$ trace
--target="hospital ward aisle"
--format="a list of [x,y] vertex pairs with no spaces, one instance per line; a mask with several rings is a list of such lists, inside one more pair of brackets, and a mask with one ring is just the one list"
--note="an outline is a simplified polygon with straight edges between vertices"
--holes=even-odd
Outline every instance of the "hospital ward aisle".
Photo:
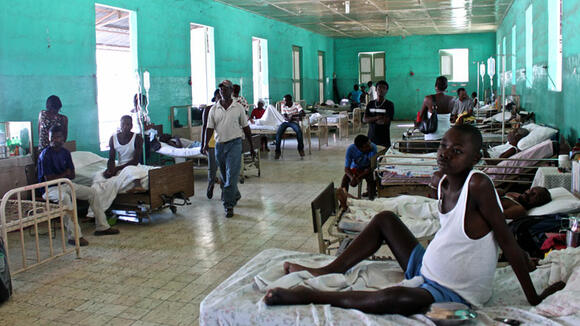
[[[239,187],[243,197],[236,208],[236,216],[225,219],[217,186],[212,201],[204,197],[207,184],[205,168],[195,170],[195,192],[191,206],[179,207],[176,216],[168,209],[153,215],[153,223],[142,225],[123,223],[117,225],[123,235],[118,237],[92,237],[93,225],[82,225],[90,245],[81,249],[82,259],[76,259],[70,254],[13,277],[15,293],[12,299],[0,307],[0,325],[198,325],[199,304],[207,294],[255,255],[267,248],[277,248],[318,253],[318,244],[312,229],[310,202],[331,180],[337,185],[342,178],[345,150],[355,136],[351,134],[351,139],[334,142],[318,151],[315,139],[312,153],[301,160],[297,154],[295,140],[288,140],[281,160],[275,162],[273,149],[263,157],[261,178],[250,172],[250,177]],[[390,132],[394,139],[404,131],[394,122]]]

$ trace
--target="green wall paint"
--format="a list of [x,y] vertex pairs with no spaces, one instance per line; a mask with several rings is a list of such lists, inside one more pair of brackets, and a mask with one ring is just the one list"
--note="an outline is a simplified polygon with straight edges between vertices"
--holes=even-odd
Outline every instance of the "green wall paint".
[[[510,51],[509,44],[511,44],[511,29],[515,24],[518,37],[516,37],[516,93],[522,96],[522,107],[536,113],[538,122],[558,127],[563,135],[570,141],[575,142],[579,131],[580,111],[577,107],[580,102],[580,94],[578,90],[580,86],[580,36],[577,32],[580,28],[580,1],[563,1],[562,35],[563,53],[563,69],[562,92],[556,92],[548,90],[548,77],[546,68],[548,64],[548,1],[515,0],[499,28],[497,32],[497,40],[505,36],[508,40],[508,54]],[[533,72],[528,72],[525,68],[525,51],[526,47],[524,35],[526,29],[524,12],[531,3],[533,7]],[[526,87],[526,75],[534,74],[532,87]],[[507,85],[506,94],[511,94],[511,83]],[[510,58],[506,66],[511,67]]]
[[[252,75],[251,40],[252,36],[268,39],[270,96],[273,101],[281,99],[284,94],[291,93],[291,49],[294,44],[303,48],[303,98],[310,102],[318,101],[317,52],[326,52],[325,71],[328,82],[334,69],[334,40],[290,25],[256,15],[208,0],[151,0],[147,1],[129,0],[103,0],[96,3],[137,11],[139,68],[151,72],[150,113],[153,122],[164,124],[165,130],[169,131],[168,119],[170,106],[191,103],[191,90],[187,82],[190,76],[189,37],[189,24],[193,22],[214,27],[216,74],[217,83],[226,78],[243,85],[242,94],[252,101]],[[98,123],[96,101],[95,31],[94,0],[0,0],[0,72],[0,120],[32,120],[34,125],[47,97],[56,93],[63,102],[63,113],[69,117],[69,139],[76,139],[79,149],[98,152]],[[327,83],[324,97],[331,97],[331,84]]]
[[[345,96],[351,91],[354,84],[358,82],[358,52],[384,51],[386,55],[386,78],[390,88],[387,96],[395,105],[395,119],[414,119],[421,107],[424,96],[433,93],[435,80],[439,73],[439,49],[469,48],[469,81],[465,87],[468,92],[476,91],[478,72],[476,65],[471,62],[485,60],[495,53],[495,33],[481,33],[475,34],[441,35],[375,38],[353,39],[335,39],[335,68],[337,75],[340,95]],[[451,95],[456,95],[454,91],[461,86],[457,83],[450,83],[449,90]],[[489,78],[485,77],[485,85],[489,86]],[[412,70],[415,76],[409,75]]]

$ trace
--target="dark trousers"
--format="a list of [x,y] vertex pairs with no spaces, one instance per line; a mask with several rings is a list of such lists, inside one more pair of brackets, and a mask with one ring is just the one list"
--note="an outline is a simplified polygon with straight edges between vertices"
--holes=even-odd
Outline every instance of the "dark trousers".
[[277,131],[276,138],[276,152],[279,153],[281,152],[281,143],[282,137],[286,129],[289,127],[295,131],[296,135],[298,144],[298,148],[296,148],[300,151],[304,149],[302,130],[300,128],[299,124],[295,122],[283,122],[279,127]]
[[[367,184],[367,192],[369,196],[369,198],[374,198],[376,195],[376,187],[372,172],[369,172],[361,177],[363,178],[361,179],[365,180]],[[345,174],[342,179],[341,186],[342,187],[348,192],[349,186],[350,186],[351,178],[346,174]],[[362,180],[361,181],[358,182],[362,182]]]

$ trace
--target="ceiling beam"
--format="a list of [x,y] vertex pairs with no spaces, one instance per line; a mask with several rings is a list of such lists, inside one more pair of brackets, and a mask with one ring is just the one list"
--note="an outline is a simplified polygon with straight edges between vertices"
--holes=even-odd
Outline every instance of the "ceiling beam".
[[117,11],[118,17],[112,20],[111,20],[104,22],[104,21],[98,24],[95,25],[98,27],[100,27],[108,25],[113,24],[122,20],[126,19],[129,15],[129,14],[130,13],[126,12]]
[[112,16],[117,12],[114,11],[112,11],[110,12],[95,22],[96,27],[97,26],[99,25],[106,20]]
[[[392,17],[388,17],[388,21],[393,23],[402,31],[403,35],[406,33],[410,35],[410,33],[400,24],[394,19]],[[367,0],[369,4],[370,4],[374,7],[380,12],[383,13],[387,17],[389,13],[389,11],[386,11],[381,8],[371,0]],[[388,30],[386,30],[387,35],[388,34]]]
[[383,35],[375,31],[369,27],[365,24],[357,20],[351,18],[343,14],[339,11],[338,10],[333,8],[329,5],[325,4],[321,1],[312,1],[315,2],[327,8],[334,13],[352,22],[354,22],[358,24],[373,34],[382,36]]
[[349,34],[338,29],[332,28],[334,27],[329,26],[324,23],[320,23],[318,24],[328,29],[345,36],[348,37],[353,38],[353,36]]

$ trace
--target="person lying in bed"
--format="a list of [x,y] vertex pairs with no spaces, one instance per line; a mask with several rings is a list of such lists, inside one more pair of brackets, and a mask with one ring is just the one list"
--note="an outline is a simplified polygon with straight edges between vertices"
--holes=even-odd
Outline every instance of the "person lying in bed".
[[498,164],[504,158],[508,158],[512,156],[520,151],[517,145],[520,140],[525,137],[529,135],[529,130],[522,128],[517,128],[512,130],[507,134],[507,138],[508,142],[505,144],[492,147],[486,150],[484,148],[483,156],[487,158],[498,158],[498,160],[491,160],[487,161],[487,164],[494,165]]
[[[75,169],[70,152],[63,147],[65,140],[65,129],[60,126],[53,126],[49,131],[50,145],[41,152],[38,159],[38,182],[44,182],[61,178],[67,178],[71,180],[75,179]],[[73,183],[74,190],[76,194],[76,198],[82,200],[88,200],[91,208],[95,215],[96,227],[95,236],[119,234],[119,230],[109,227],[105,213],[100,201],[93,188],[78,184]],[[60,201],[65,207],[72,207],[71,188],[62,186],[59,199],[59,188],[55,186],[48,188],[47,192],[43,194],[43,198],[48,198],[49,200]],[[64,222],[67,232],[69,244],[75,245],[74,234],[74,224],[71,219],[67,214],[64,218]],[[83,237],[79,226],[77,224],[80,246],[86,246],[90,243]],[[44,187],[40,190],[44,191]]]
[[[506,219],[519,219],[527,216],[530,209],[544,205],[548,203],[552,200],[549,190],[543,187],[533,187],[522,193],[512,192],[506,193],[501,189],[496,189],[496,191],[501,198],[501,203],[504,215]],[[441,171],[434,172],[429,185],[432,191],[429,197],[433,198],[437,198],[437,187],[433,185],[439,184],[440,180],[443,175]],[[344,194],[337,194],[337,198],[339,199],[339,202],[342,206]]]
[[[134,166],[138,165],[141,159],[143,143],[141,135],[131,132],[132,126],[132,120],[131,116],[125,115],[121,117],[121,122],[120,131],[111,137],[109,143],[109,159],[107,165],[107,170],[102,174],[106,179],[116,175],[127,166]],[[119,154],[118,163],[115,162],[117,154]]]
[[371,158],[378,153],[376,145],[371,142],[367,136],[359,135],[354,138],[354,144],[352,144],[348,147],[346,152],[344,174],[341,185],[341,189],[343,189],[345,193],[348,193],[349,186],[356,187],[362,180],[366,180],[367,186],[367,193],[362,196],[368,196],[371,200],[375,198],[376,187],[375,185],[373,173],[371,170]]
[[301,287],[290,289],[275,288],[267,291],[264,301],[269,305],[302,304],[329,304],[336,307],[357,309],[366,313],[410,315],[423,312],[434,302],[456,302],[480,306],[490,299],[498,255],[498,244],[510,263],[529,303],[535,306],[549,295],[563,288],[565,284],[561,281],[552,285],[538,295],[529,275],[531,270],[528,259],[518,245],[506,223],[492,181],[482,172],[472,169],[481,157],[482,136],[478,129],[470,125],[457,125],[444,134],[438,149],[438,165],[444,176],[439,184],[439,213],[441,228],[425,250],[410,231],[394,213],[385,211],[376,215],[361,233],[344,252],[328,265],[318,268],[311,268],[287,262],[283,265],[287,273],[307,270],[314,276],[332,273],[343,273],[376,252],[385,241],[405,273],[405,279],[418,278],[423,283],[417,287],[407,287],[395,286],[372,292],[353,291],[347,292],[323,292]]

